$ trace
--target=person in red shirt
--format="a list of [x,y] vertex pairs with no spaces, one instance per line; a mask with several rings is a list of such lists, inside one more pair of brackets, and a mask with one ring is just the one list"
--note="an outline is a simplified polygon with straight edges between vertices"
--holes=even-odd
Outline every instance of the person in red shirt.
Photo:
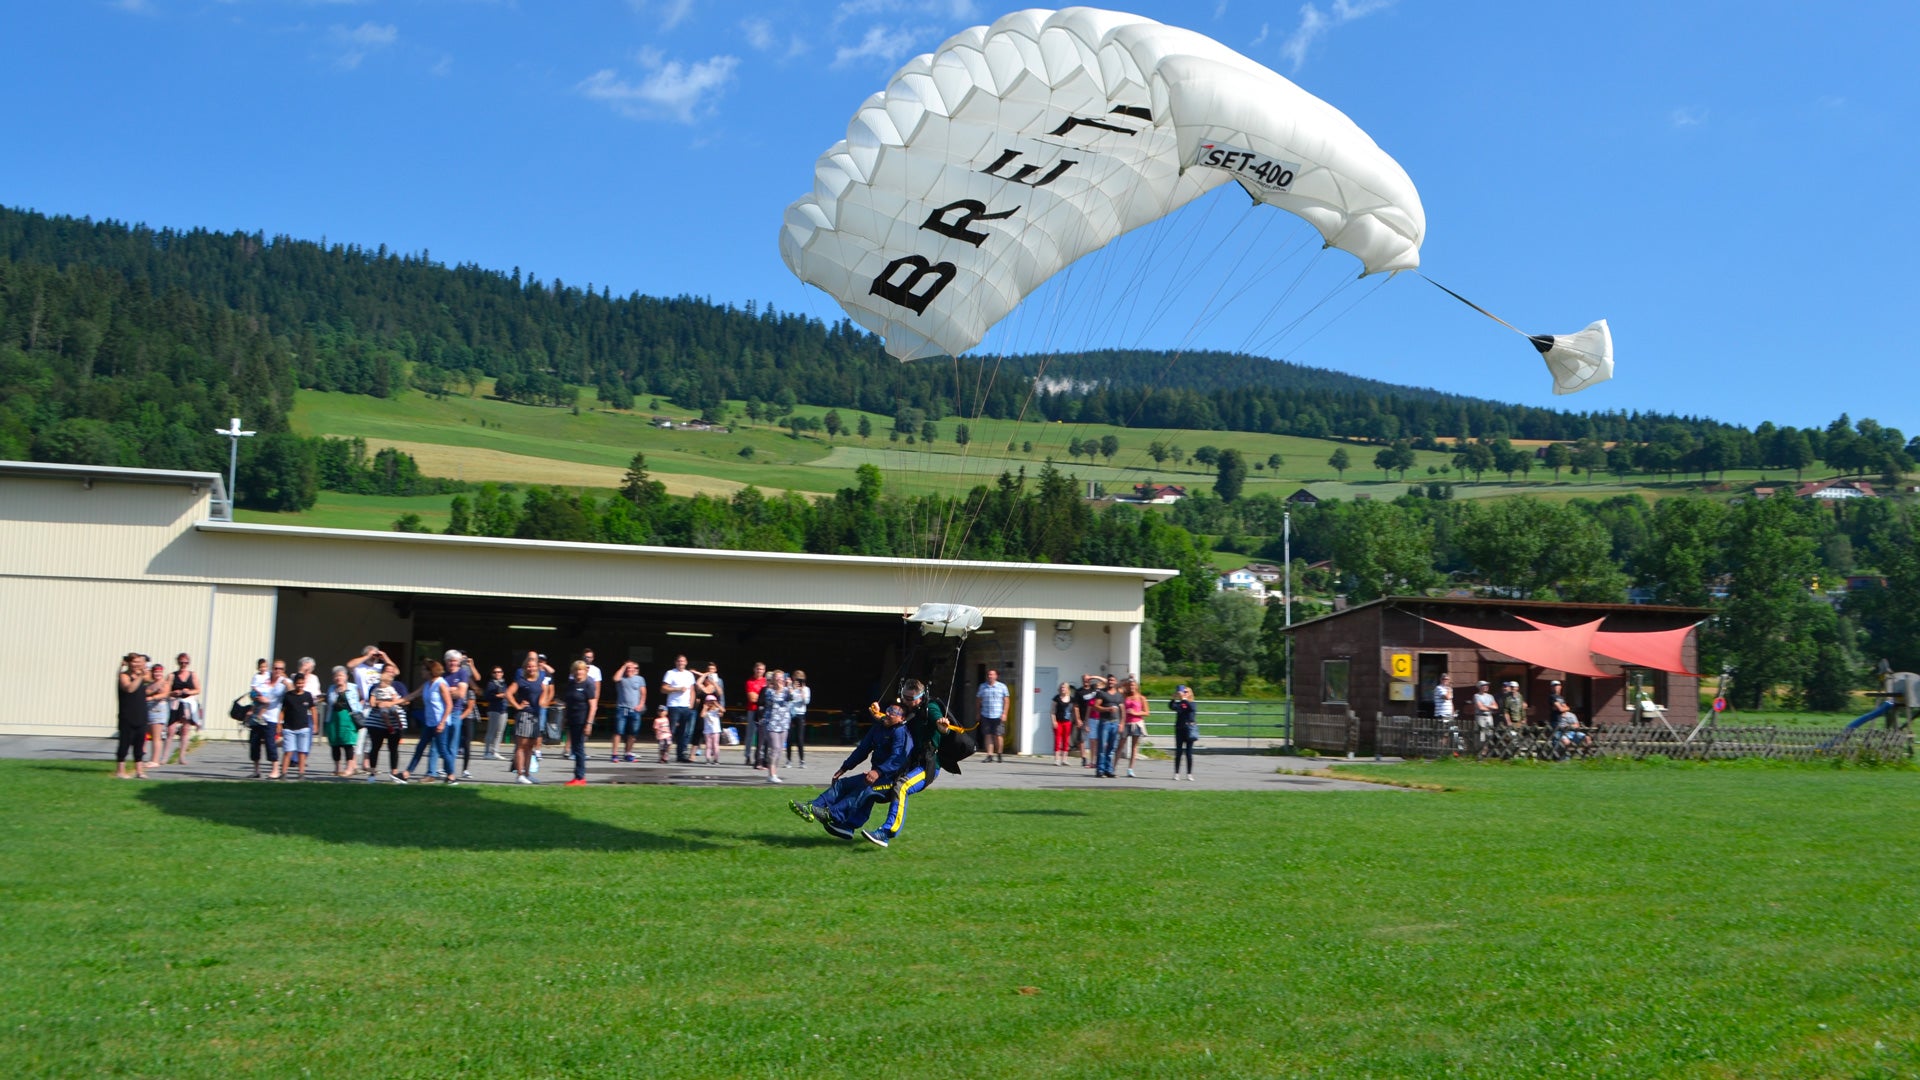
[[747,713],[744,726],[744,746],[746,763],[755,768],[766,768],[768,764],[765,734],[761,727],[760,697],[767,684],[765,663],[755,662],[752,669],[752,676],[745,683]]

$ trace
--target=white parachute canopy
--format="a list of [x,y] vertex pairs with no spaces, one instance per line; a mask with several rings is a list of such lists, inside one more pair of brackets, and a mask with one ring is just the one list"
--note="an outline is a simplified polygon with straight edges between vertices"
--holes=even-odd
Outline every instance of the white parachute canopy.
[[936,603],[922,603],[914,613],[905,616],[906,621],[920,624],[923,634],[939,634],[945,636],[964,636],[982,626],[982,614],[979,608],[965,605]]
[[1602,319],[1571,335],[1531,335],[1530,339],[1541,353],[1554,379],[1554,394],[1561,395],[1572,393],[1612,377],[1614,366],[1612,337],[1606,320]]
[[1300,216],[1370,273],[1416,268],[1426,223],[1418,194],[1405,171],[1345,115],[1276,73],[1205,36],[1132,15],[1089,8],[1020,11],[956,35],[931,54],[914,57],[856,111],[846,135],[816,162],[814,190],[788,207],[780,235],[781,256],[799,279],[824,289],[901,360],[963,353],[1043,282],[1079,258],[1233,180],[1256,200]]

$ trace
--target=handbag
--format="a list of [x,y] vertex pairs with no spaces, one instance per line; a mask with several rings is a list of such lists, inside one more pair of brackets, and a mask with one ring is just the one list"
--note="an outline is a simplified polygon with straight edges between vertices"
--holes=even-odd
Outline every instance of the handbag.
[[235,699],[229,709],[229,717],[236,722],[244,722],[251,716],[253,702],[250,692]]

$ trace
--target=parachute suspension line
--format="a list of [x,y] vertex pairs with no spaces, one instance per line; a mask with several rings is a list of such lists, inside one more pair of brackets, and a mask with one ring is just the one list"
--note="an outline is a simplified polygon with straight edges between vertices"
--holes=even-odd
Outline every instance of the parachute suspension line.
[[1415,270],[1414,273],[1450,296],[1495,322],[1531,341],[1535,340],[1535,336],[1527,333],[1487,309],[1434,280],[1421,271]]
[[1360,279],[1356,277],[1349,277],[1332,287],[1321,297],[1268,336],[1255,344],[1250,351],[1263,356],[1274,352],[1284,340],[1328,303],[1350,288]]
[[[1383,276],[1374,284],[1357,296],[1346,306],[1296,344],[1295,349],[1303,348],[1365,301],[1375,296],[1386,282],[1387,278]],[[1320,304],[1330,302],[1338,293],[1350,288],[1354,282],[1350,281],[1343,285]],[[1283,337],[1292,328],[1281,331]],[[1316,304],[1315,309],[1322,305]]]
[[[1109,286],[1116,271],[1116,260],[1109,258],[1073,261],[1058,273],[1049,300],[1047,317],[1041,320],[1040,347],[1033,352],[1038,357],[1036,373],[1029,383],[1011,434],[1017,438],[1053,354],[1056,336],[1066,334],[1073,313],[1088,323],[1101,317],[1088,303],[1081,302],[1083,291],[1091,286],[1095,297],[1111,295]],[[983,515],[991,495],[974,500],[970,491],[957,494],[966,516],[952,549],[956,557],[965,552],[973,531]],[[1115,173],[1129,173],[1125,200],[1134,199],[1145,180],[1145,169],[1122,162],[1090,186],[1102,190]],[[990,393],[1010,348],[996,350]],[[1041,538],[1028,536],[1023,553],[1031,559]],[[976,398],[974,413],[976,418],[985,412],[985,395]],[[1015,309],[1015,317],[1035,312],[1034,308],[1024,305]],[[1136,264],[1132,289],[1147,271]],[[1070,241],[1076,245],[1090,237],[1077,231]],[[1091,228],[1084,219],[1075,223],[1076,231]],[[1077,375],[1083,357],[1076,357],[1073,375]],[[1152,230],[1152,237],[1157,240],[1165,230]],[[1115,320],[1103,319],[1103,325],[1112,327]],[[947,555],[944,541],[942,557]]]
[[[1141,398],[1128,420],[1129,427],[1145,408],[1152,394],[1162,389],[1174,366],[1182,361],[1193,339],[1207,326],[1216,321],[1233,302],[1248,291],[1256,281],[1264,280],[1270,267],[1276,269],[1295,258],[1306,249],[1305,233],[1318,234],[1307,228],[1301,238],[1276,256],[1271,253],[1261,265],[1259,274],[1248,275],[1246,282],[1223,303],[1215,304],[1226,285],[1238,275],[1252,250],[1266,248],[1261,242],[1275,215],[1263,215],[1261,229],[1243,249],[1240,255],[1197,315],[1186,337]],[[1324,247],[1317,248],[1295,278],[1269,306],[1268,312],[1256,326],[1254,333],[1264,327],[1302,285],[1319,261]],[[1138,468],[1141,458],[1146,455],[1146,447],[1136,446],[1124,468]],[[1149,442],[1157,441],[1174,429],[1162,426]],[[1247,352],[1244,341],[1239,351]],[[1260,205],[1254,202],[1248,210]]]

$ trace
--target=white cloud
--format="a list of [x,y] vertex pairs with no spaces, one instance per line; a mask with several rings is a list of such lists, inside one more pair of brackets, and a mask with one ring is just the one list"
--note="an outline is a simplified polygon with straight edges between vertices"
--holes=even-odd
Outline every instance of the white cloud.
[[775,27],[771,20],[756,17],[742,20],[739,26],[749,47],[761,53],[780,53],[786,58],[796,57],[808,50],[805,41],[796,34],[782,40],[781,31]]
[[858,45],[844,45],[837,48],[833,65],[839,67],[870,60],[881,61],[887,66],[893,66],[914,52],[922,32],[907,28],[891,29],[884,25],[870,26]]
[[636,119],[664,118],[691,125],[710,113],[720,95],[733,80],[738,58],[724,54],[691,63],[666,60],[658,50],[645,49],[636,57],[647,73],[638,83],[630,82],[612,69],[602,69],[578,84],[576,89],[588,98],[606,103],[623,115]]
[[671,31],[683,23],[691,16],[693,8],[693,0],[634,0],[628,0],[629,7],[637,13],[655,16],[659,21],[661,31]]
[[874,15],[909,13],[967,23],[982,22],[981,9],[976,0],[844,0],[837,6],[833,22],[836,26],[851,18]]
[[111,6],[125,12],[135,14],[152,14],[156,11],[149,0],[114,0]]
[[1270,24],[1263,22],[1260,27],[1259,33],[1249,44],[1249,48],[1261,45],[1268,40],[1270,33]]
[[1673,109],[1669,115],[1670,126],[1680,129],[1701,126],[1708,120],[1708,112],[1704,107],[1696,106],[1681,106]]
[[453,56],[445,53],[429,70],[430,74],[439,77],[447,77],[452,73],[453,65]]
[[392,47],[398,39],[397,27],[392,24],[377,24],[369,21],[352,28],[336,25],[331,28],[328,35],[330,41],[340,50],[335,59],[336,66],[349,70],[357,68],[369,54]]
[[1304,63],[1307,55],[1315,43],[1338,26],[1361,18],[1391,6],[1395,0],[1333,0],[1329,10],[1323,11],[1315,2],[1302,6],[1300,23],[1281,46],[1280,52],[1296,72]]

